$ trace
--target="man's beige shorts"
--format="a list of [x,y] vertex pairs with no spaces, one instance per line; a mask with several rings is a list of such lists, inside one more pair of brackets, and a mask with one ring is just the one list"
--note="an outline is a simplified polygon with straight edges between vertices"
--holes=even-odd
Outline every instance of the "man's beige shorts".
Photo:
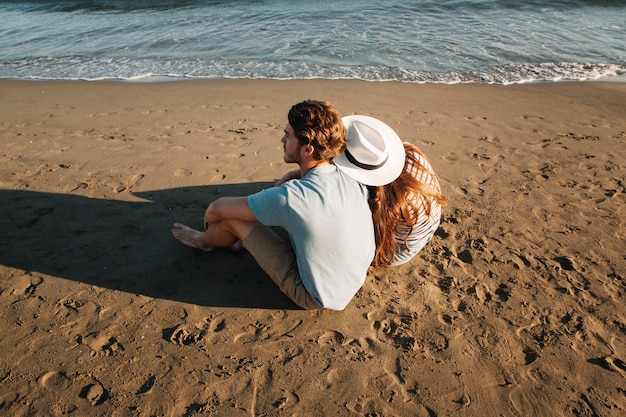
[[317,309],[321,308],[313,299],[302,283],[297,264],[295,253],[290,243],[279,236],[270,228],[259,223],[248,235],[243,241],[243,245],[252,255],[261,268],[265,271],[280,289],[284,293],[299,306],[305,309]]

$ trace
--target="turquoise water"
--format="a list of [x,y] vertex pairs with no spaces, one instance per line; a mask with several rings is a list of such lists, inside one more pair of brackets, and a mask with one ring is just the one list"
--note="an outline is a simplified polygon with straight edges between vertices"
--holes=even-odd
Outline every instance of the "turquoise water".
[[626,1],[420,1],[342,1],[310,0],[305,2],[273,0],[241,1],[0,1],[0,77],[23,79],[116,79],[145,81],[168,79],[208,78],[255,78],[288,79],[299,78],[360,79],[374,81],[434,82],[445,83],[472,82],[505,84],[522,82],[603,79],[624,79],[626,75]]

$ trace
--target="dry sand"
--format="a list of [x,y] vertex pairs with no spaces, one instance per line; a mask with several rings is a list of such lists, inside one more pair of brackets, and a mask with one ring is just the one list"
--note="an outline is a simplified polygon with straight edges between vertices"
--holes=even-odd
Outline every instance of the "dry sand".
[[[475,85],[416,85],[346,81],[282,81],[224,80],[151,84],[100,82],[20,82],[0,80],[0,134],[2,146],[0,175],[0,416],[292,416],[622,416],[626,414],[625,197],[626,141],[626,83],[563,83],[505,86]],[[284,165],[279,141],[290,105],[307,98],[331,100],[343,114],[369,114],[388,122],[406,140],[415,143],[430,157],[449,199],[441,227],[431,243],[407,266],[370,272],[365,285],[344,312],[299,310],[275,288],[245,251],[202,253],[179,245],[169,234],[175,220],[200,227],[204,207],[218,196],[247,194],[268,186],[292,166]]]

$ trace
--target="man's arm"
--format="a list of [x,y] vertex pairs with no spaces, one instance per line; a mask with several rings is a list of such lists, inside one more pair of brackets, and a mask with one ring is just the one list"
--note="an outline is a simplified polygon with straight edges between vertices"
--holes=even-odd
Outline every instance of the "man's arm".
[[232,219],[232,220],[255,221],[257,220],[248,205],[247,196],[242,197],[223,197],[211,203],[206,210],[204,218],[206,223],[216,223],[222,220]]

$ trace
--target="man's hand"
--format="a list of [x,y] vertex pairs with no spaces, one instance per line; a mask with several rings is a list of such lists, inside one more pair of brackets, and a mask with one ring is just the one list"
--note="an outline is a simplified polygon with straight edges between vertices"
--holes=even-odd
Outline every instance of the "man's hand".
[[294,179],[300,179],[301,177],[301,172],[298,168],[297,170],[293,170],[288,172],[281,177],[275,184],[276,187],[280,186],[286,182],[291,180]]

